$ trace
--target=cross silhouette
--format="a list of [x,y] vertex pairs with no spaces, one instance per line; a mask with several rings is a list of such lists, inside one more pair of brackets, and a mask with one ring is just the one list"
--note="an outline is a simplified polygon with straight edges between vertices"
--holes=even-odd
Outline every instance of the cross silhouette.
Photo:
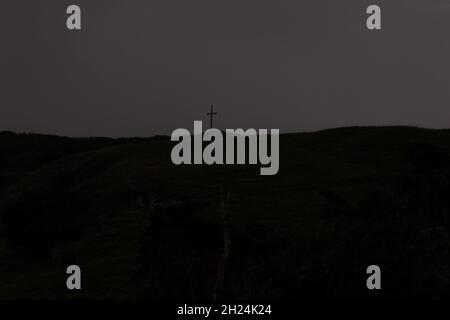
[[210,116],[210,128],[212,128],[213,122],[213,116],[218,114],[216,113],[218,112],[213,112],[213,105],[211,105],[211,111],[208,113],[206,114]]

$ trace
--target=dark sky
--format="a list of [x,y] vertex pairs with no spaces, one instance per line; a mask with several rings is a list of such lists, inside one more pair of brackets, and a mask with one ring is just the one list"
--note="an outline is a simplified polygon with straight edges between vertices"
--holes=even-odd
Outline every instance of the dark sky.
[[[147,136],[155,134],[169,134],[178,127],[192,128],[193,120],[207,120],[206,114],[212,102],[219,113],[216,124],[220,128],[279,128],[283,132],[304,131],[352,125],[414,125],[436,128],[450,127],[450,0],[340,0],[70,0],[1,0],[0,5],[0,130],[47,133],[74,136]],[[76,3],[82,7],[83,31],[71,32],[66,29],[66,7]],[[365,9],[371,4],[378,4],[382,9],[383,31],[367,31]]]

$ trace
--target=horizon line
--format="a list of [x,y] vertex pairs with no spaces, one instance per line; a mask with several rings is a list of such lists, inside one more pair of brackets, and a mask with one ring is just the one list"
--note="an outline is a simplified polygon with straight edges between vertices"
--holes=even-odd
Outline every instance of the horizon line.
[[[45,132],[34,132],[32,131],[28,132],[24,131],[22,132],[10,130],[1,130],[0,135],[10,134],[15,135],[23,135],[48,136],[73,139],[111,139],[115,140],[124,139],[147,139],[161,137],[166,137],[170,138],[172,134],[157,134],[145,136],[101,136],[103,135],[95,136],[84,136],[56,134]],[[425,130],[438,131],[450,130],[450,127],[446,128],[433,128],[410,125],[354,125],[350,126],[340,126],[321,129],[300,131],[294,131],[290,130],[281,132],[281,128],[279,135],[315,133],[334,130],[353,129],[361,129],[366,128],[370,129],[385,128],[405,128]],[[233,130],[241,129],[245,131],[249,129],[253,129],[257,131],[261,129],[265,129],[269,131],[268,136],[270,131],[278,128],[267,129],[263,128],[258,129],[254,128],[234,128]],[[209,128],[204,131],[211,129],[217,129],[224,133],[228,129]]]

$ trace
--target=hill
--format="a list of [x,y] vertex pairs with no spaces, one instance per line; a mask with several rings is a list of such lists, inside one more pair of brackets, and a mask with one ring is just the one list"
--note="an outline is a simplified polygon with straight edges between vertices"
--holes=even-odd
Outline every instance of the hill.
[[[449,231],[450,191],[450,131],[400,127],[352,127],[297,134],[283,134],[280,139],[280,170],[277,176],[259,176],[259,166],[174,166],[170,160],[171,143],[168,137],[140,139],[74,139],[51,136],[0,134],[2,188],[0,192],[0,299],[25,298],[98,299],[113,298],[176,298],[211,299],[217,279],[217,271],[224,244],[224,234],[229,234],[230,255],[226,263],[223,284],[218,293],[220,298],[242,299],[357,298],[441,298],[450,296],[450,236]],[[372,264],[380,265],[383,272],[383,295],[376,295],[365,288],[366,268]],[[73,293],[65,288],[65,268],[70,264],[79,264],[83,271],[83,291]]]

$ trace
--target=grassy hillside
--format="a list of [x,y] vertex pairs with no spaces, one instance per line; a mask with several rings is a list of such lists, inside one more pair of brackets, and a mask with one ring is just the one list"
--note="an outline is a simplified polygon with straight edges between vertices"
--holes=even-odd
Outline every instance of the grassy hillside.
[[[354,127],[307,133],[282,135],[280,142],[280,170],[277,176],[259,176],[259,166],[174,166],[170,160],[171,141],[164,137],[141,139],[74,139],[45,136],[0,134],[0,171],[3,186],[0,190],[0,299],[23,298],[187,298],[210,299],[216,283],[218,264],[223,248],[225,225],[229,227],[230,255],[225,265],[223,285],[218,293],[220,298],[268,298],[285,299],[308,298],[405,298],[418,297],[437,298],[448,297],[450,290],[450,196],[450,131],[399,127],[361,128]],[[83,274],[83,291],[70,293],[65,286],[65,268],[71,264],[80,264]],[[366,267],[377,263],[382,269],[382,293],[370,292],[365,287]],[[226,211],[221,209],[222,200],[227,196]]]

